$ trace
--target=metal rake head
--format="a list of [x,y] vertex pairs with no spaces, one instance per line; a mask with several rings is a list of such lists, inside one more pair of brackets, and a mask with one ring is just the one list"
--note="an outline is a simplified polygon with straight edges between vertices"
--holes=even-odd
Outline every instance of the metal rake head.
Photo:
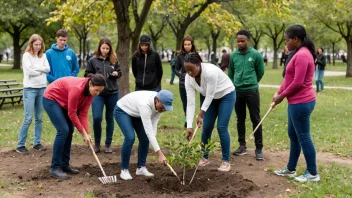
[[115,183],[117,182],[117,178],[116,175],[112,176],[100,177],[98,179],[104,184],[110,184]]

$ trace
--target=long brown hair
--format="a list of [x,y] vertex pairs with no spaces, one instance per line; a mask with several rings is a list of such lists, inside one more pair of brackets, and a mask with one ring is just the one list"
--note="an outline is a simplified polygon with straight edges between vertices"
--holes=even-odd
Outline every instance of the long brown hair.
[[107,55],[107,56],[109,59],[109,60],[112,64],[116,64],[117,60],[116,54],[114,52],[112,47],[111,42],[108,38],[105,38],[101,39],[98,45],[98,46],[94,52],[94,54],[96,57],[100,57],[102,54],[100,50],[101,46],[104,44],[108,45],[110,49]]
[[41,41],[41,50],[37,53],[38,57],[42,57],[44,53],[45,49],[45,45],[43,40],[41,36],[37,34],[33,34],[30,38],[28,42],[28,45],[25,51],[26,52],[30,53],[31,55],[35,56],[33,49],[33,43],[38,40]]
[[190,41],[192,45],[191,51],[189,52],[197,52],[196,49],[196,47],[195,47],[193,38],[190,36],[188,35],[184,37],[180,47],[181,52],[180,50],[181,55],[182,54],[184,54],[188,53],[184,48],[184,42],[186,41]]

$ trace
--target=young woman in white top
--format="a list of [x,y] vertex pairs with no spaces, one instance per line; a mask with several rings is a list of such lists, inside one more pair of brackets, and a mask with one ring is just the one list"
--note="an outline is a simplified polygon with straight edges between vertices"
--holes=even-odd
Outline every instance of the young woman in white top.
[[161,113],[165,111],[172,111],[173,94],[167,90],[162,90],[158,92],[152,91],[137,91],[126,95],[118,101],[114,111],[114,116],[125,138],[124,141],[121,152],[121,170],[120,177],[124,180],[131,180],[132,178],[129,172],[129,164],[131,152],[135,138],[135,131],[139,140],[138,153],[138,158],[136,175],[142,175],[151,177],[155,176],[146,169],[146,160],[149,149],[149,143],[151,144],[154,150],[159,155],[159,162],[165,164],[167,160],[161,150],[156,139],[157,127],[158,122],[161,116]]
[[[201,57],[196,53],[191,53],[185,56],[184,64],[187,74],[185,80],[185,84],[187,95],[187,137],[189,140],[193,133],[192,125],[195,112],[195,91],[197,90],[201,95],[201,109],[196,119],[196,123],[199,127],[204,123],[201,140],[204,145],[206,145],[211,137],[212,131],[217,117],[217,128],[220,139],[222,150],[222,162],[218,170],[226,172],[230,170],[231,168],[229,161],[230,157],[230,138],[228,130],[228,127],[230,119],[235,102],[235,87],[227,75],[215,65],[207,63],[202,63]],[[209,165],[208,154],[206,151],[203,158],[199,163],[199,166],[204,166]]]
[[24,112],[24,120],[21,127],[18,138],[18,143],[16,151],[20,153],[29,153],[25,145],[29,127],[32,121],[32,115],[34,114],[35,119],[34,134],[34,144],[33,148],[37,150],[44,151],[47,149],[42,145],[40,141],[42,130],[42,118],[43,106],[42,102],[43,96],[44,91],[47,85],[46,75],[50,70],[49,64],[45,54],[45,46],[42,37],[37,34],[33,34],[30,38],[25,53],[23,54],[22,65],[24,76],[23,83],[24,91],[23,89]]

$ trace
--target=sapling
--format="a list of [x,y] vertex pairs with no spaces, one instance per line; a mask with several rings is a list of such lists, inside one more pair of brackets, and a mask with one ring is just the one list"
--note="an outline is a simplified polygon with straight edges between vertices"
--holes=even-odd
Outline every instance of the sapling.
[[185,176],[188,169],[196,168],[190,183],[192,182],[197,170],[199,161],[203,156],[205,152],[209,153],[213,153],[219,147],[219,143],[209,140],[207,145],[203,146],[202,142],[194,141],[189,144],[185,137],[183,133],[177,133],[180,135],[175,135],[168,140],[165,144],[168,150],[169,150],[169,154],[166,156],[170,165],[177,165],[183,168],[183,176],[182,174],[183,182],[182,182],[184,186],[186,180]]

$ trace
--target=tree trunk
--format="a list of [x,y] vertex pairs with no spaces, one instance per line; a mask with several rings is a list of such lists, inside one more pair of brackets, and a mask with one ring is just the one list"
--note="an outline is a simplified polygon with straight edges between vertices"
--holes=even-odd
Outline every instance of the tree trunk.
[[217,40],[220,34],[220,30],[214,31],[212,29],[211,33],[212,39],[212,49],[216,56],[217,48]]
[[278,69],[278,49],[280,48],[274,47],[274,52],[273,61],[273,65],[272,69]]
[[346,39],[347,47],[347,62],[346,77],[352,77],[352,40]]
[[13,25],[13,39],[14,55],[14,61],[12,70],[13,69],[20,69],[21,63],[20,64],[21,55],[20,38],[20,29],[18,27],[14,27]]
[[[79,54],[83,53],[82,52],[82,40],[83,40],[80,36],[79,39]],[[79,66],[81,69],[82,65],[82,61],[79,61]],[[78,58],[80,58],[79,56]]]
[[174,49],[179,49],[180,51],[182,43],[185,33],[187,29],[187,25],[186,27],[182,27],[182,26],[177,30],[176,37],[176,48]]
[[253,48],[257,50],[258,50],[259,42],[259,40],[252,39],[254,40],[252,40],[253,42]]
[[86,51],[87,41],[87,37],[86,35],[83,39],[83,47],[82,45],[83,51],[83,57],[81,53],[80,54],[81,58],[80,56],[81,60],[81,68],[83,65],[84,69],[86,67],[85,62]]
[[335,66],[335,60],[336,56],[335,49],[335,44],[333,41],[332,46],[332,56],[333,62],[333,66]]
[[132,32],[130,27],[129,6],[132,0],[113,0],[115,13],[116,14],[117,22],[118,42],[116,51],[122,74],[121,79],[120,77],[118,81],[119,87],[119,99],[130,92],[129,77],[129,61],[128,61],[130,49],[131,34]]

